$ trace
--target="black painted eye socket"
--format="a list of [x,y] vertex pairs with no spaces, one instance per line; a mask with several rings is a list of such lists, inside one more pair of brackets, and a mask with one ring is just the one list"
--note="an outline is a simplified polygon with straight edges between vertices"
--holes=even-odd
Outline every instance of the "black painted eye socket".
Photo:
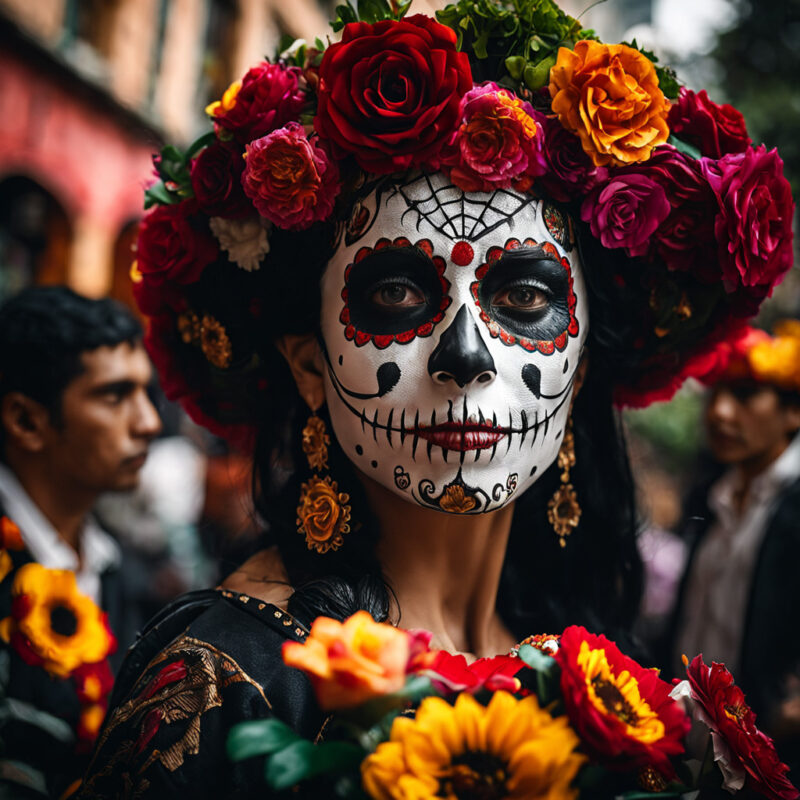
[[439,312],[443,294],[441,281],[435,266],[429,256],[417,247],[386,247],[375,251],[352,265],[347,281],[347,303],[350,313],[350,321],[358,331],[375,335],[400,333],[417,327],[429,321]]
[[540,248],[531,247],[507,251],[491,266],[482,280],[478,291],[481,306],[487,314],[509,333],[531,340],[552,341],[567,330],[570,321],[569,306],[569,280],[565,268],[549,254]]

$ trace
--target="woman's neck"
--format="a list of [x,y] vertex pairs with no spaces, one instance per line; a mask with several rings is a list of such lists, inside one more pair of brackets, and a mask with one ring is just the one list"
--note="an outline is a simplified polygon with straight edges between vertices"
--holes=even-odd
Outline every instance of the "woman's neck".
[[501,572],[513,515],[512,504],[492,513],[471,516],[440,513],[411,504],[365,476],[363,481],[370,504],[379,521],[381,533],[377,552],[386,579],[394,593],[391,618],[404,628],[422,628],[433,632],[433,646],[478,657],[506,652],[515,641],[495,610]]

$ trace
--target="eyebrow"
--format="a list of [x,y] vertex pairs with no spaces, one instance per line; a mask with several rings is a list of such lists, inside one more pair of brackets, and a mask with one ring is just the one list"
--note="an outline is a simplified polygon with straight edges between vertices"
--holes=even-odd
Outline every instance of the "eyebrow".
[[98,385],[92,388],[90,394],[98,396],[111,393],[123,395],[131,394],[136,389],[139,384],[135,381],[130,379],[121,379],[119,380],[106,382]]

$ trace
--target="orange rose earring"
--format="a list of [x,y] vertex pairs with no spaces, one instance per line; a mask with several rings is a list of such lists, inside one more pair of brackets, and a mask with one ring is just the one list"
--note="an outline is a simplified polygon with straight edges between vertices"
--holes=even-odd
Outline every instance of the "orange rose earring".
[[571,415],[567,422],[563,440],[558,456],[558,466],[562,471],[560,480],[561,484],[548,503],[548,519],[559,539],[559,543],[562,548],[566,546],[566,537],[578,526],[582,512],[573,486],[570,481],[570,469],[575,466],[576,460],[574,445],[574,436]]
[[351,515],[350,498],[347,493],[339,492],[337,483],[328,475],[323,476],[315,473],[328,471],[328,448],[330,441],[323,420],[313,411],[302,431],[302,449],[307,459],[309,467],[314,473],[306,482],[302,483],[297,515],[298,532],[304,535],[307,547],[321,554],[331,550],[337,550],[344,542],[343,536],[350,531],[349,519]]

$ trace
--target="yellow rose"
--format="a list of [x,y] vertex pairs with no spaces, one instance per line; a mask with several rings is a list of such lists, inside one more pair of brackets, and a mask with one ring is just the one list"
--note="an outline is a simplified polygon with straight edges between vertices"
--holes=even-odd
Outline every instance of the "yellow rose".
[[670,104],[658,87],[658,78],[653,63],[638,51],[625,45],[610,45],[584,40],[578,42],[573,50],[560,47],[556,64],[551,68],[549,89],[552,100],[552,109],[563,126],[579,136],[584,150],[596,166],[621,165],[647,160],[655,147],[666,142],[669,135],[667,120]]
[[384,623],[376,623],[366,611],[359,611],[342,623],[326,617],[318,617],[313,624],[309,637],[304,643],[288,642],[283,645],[283,662],[305,672],[312,680],[320,707],[326,710],[346,708],[361,704],[372,697],[391,693],[403,687],[410,654],[410,637],[408,633]]

